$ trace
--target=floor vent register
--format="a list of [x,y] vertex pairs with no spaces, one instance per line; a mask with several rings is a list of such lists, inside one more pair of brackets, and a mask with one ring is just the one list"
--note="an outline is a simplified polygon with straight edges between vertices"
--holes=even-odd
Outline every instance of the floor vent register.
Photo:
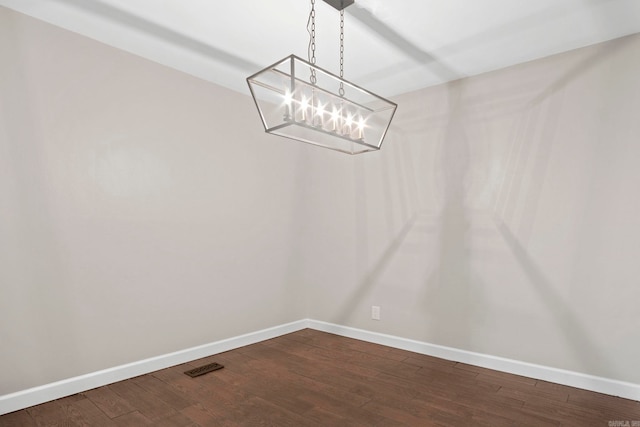
[[187,375],[191,377],[197,377],[223,368],[224,366],[217,363],[211,363],[206,365],[205,365],[183,372]]

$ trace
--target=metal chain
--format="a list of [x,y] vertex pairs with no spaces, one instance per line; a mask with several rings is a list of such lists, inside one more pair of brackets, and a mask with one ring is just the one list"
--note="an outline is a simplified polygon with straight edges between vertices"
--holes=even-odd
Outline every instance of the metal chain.
[[[344,76],[344,8],[340,12],[340,78],[342,79]],[[345,92],[343,83],[341,81],[339,92],[340,96],[344,96]]]
[[[310,63],[315,65],[316,61],[315,52],[316,48],[315,39],[315,0],[311,0],[311,10],[308,21],[307,26],[307,30],[309,33],[310,37],[308,49],[308,59]],[[311,83],[315,85],[317,80],[316,75],[316,70],[313,68],[311,68],[311,74],[310,79]]]

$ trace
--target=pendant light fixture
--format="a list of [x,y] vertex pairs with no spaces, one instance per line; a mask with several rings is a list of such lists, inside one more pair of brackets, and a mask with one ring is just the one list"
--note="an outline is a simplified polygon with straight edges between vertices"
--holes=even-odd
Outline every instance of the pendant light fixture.
[[344,9],[352,4],[355,0],[323,0],[328,4],[340,11],[340,75],[338,76],[315,65],[315,0],[311,0],[311,10],[307,26],[310,37],[307,62],[292,54],[247,78],[251,94],[256,104],[266,132],[304,142],[351,154],[379,150],[395,112],[397,105],[344,79]]

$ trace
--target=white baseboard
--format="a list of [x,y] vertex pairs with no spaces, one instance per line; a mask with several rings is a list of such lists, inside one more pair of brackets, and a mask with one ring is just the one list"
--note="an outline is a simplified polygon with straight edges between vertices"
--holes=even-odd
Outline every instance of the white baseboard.
[[139,361],[56,382],[5,395],[0,396],[0,415],[102,386],[176,365],[223,352],[276,337],[306,328],[327,332],[342,336],[441,358],[551,382],[640,401],[640,385],[559,369],[483,354],[428,343],[309,319],[305,319],[184,350]]
[[449,360],[546,381],[624,398],[640,401],[640,384],[626,382],[565,370],[473,352],[398,337],[354,328],[313,320],[307,320],[309,328],[351,338],[405,350]]
[[24,390],[6,395],[0,396],[0,416],[21,409],[81,392],[169,367],[262,341],[306,328],[309,323],[305,320],[297,321],[207,344],[163,355],[107,369]]

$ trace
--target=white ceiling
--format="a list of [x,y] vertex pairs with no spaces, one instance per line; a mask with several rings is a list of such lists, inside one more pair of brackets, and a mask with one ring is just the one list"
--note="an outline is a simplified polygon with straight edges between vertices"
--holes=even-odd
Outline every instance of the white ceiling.
[[[640,32],[640,0],[357,0],[345,12],[345,78],[384,96],[391,96],[454,79],[473,75],[634,33]],[[26,14],[243,93],[248,93],[245,77],[292,53],[306,59],[308,36],[306,28],[311,0],[0,0],[0,4]],[[316,0],[317,65],[335,73],[338,69],[339,13],[321,0]]]

